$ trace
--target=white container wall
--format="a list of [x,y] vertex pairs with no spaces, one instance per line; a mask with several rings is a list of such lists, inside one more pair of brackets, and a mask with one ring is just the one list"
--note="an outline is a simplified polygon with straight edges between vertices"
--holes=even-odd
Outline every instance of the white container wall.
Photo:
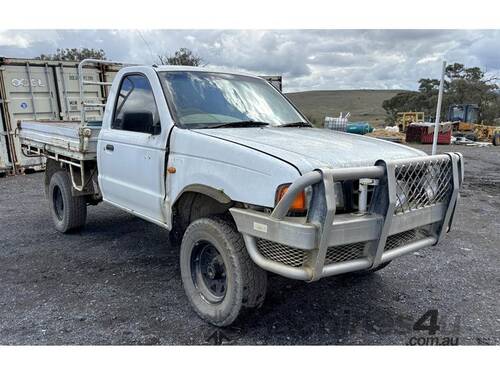
[[16,160],[13,160],[17,168],[31,168],[38,169],[43,167],[44,159],[39,157],[29,158],[22,154],[19,139],[13,134],[17,126],[18,120],[53,120],[57,118],[59,110],[56,97],[54,94],[55,85],[51,67],[45,66],[31,66],[28,64],[24,66],[13,65],[8,67],[2,66],[5,69],[1,72],[3,91],[5,90],[6,96],[2,96],[3,102],[3,120],[6,131],[10,134],[8,136],[10,147],[15,151],[10,155]]
[[[1,115],[0,116],[0,173],[2,174],[8,172],[12,170],[12,165],[10,161],[10,158],[8,150],[8,144],[7,135]],[[0,110],[1,112],[1,107]]]
[[[56,68],[56,73],[58,85],[58,96],[62,99],[61,106],[61,119],[72,121],[79,121],[81,116],[80,112],[81,110],[79,83],[77,67],[76,65],[73,67],[62,66]],[[85,102],[94,103],[104,103],[107,87],[96,85],[84,85]],[[116,72],[104,74],[105,80],[102,80],[103,76],[101,72],[95,68],[84,69],[84,80],[98,82],[111,82]],[[93,110],[86,109],[86,121],[101,121],[104,109],[97,107]]]
[[[7,170],[16,173],[28,168],[38,170],[44,168],[44,159],[39,157],[26,157],[21,151],[19,140],[15,133],[18,121],[23,120],[48,120],[79,121],[81,109],[78,70],[78,62],[43,61],[37,60],[0,58],[0,105],[1,109],[0,130],[0,171]],[[84,69],[84,80],[89,81],[102,81],[111,82],[119,68],[105,70],[97,66]],[[85,101],[93,103],[104,103],[108,88],[100,85],[85,85]],[[101,121],[104,108],[96,107],[86,111],[86,121]]]

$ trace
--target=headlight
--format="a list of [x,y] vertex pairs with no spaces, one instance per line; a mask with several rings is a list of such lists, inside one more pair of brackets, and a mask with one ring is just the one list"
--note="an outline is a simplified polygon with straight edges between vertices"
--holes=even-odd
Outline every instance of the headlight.
[[336,208],[337,210],[342,209],[344,209],[345,206],[344,201],[344,193],[343,186],[341,182],[335,182],[334,185],[335,196],[336,202]]
[[436,195],[438,189],[438,185],[436,181],[434,180],[430,180],[432,181],[425,181],[425,192],[429,201],[429,202],[433,202]]
[[408,182],[406,181],[401,180],[397,180],[396,187],[396,193],[397,199],[395,204],[396,208],[401,208],[407,205],[408,199],[407,195],[408,187]]
[[432,203],[436,197],[439,189],[439,185],[438,183],[440,171],[438,168],[434,167],[434,168],[430,167],[426,175],[422,180],[421,183],[425,189],[425,193],[430,203]]

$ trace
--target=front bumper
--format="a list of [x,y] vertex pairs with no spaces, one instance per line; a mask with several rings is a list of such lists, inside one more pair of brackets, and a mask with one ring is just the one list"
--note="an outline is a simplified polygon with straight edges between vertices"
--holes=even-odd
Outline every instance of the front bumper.
[[[457,201],[459,189],[463,180],[463,157],[458,153],[447,154],[392,161],[379,161],[374,166],[336,169],[318,169],[300,177],[289,187],[288,191],[270,214],[250,209],[230,208],[238,229],[242,233],[249,255],[256,264],[266,270],[294,279],[313,281],[322,277],[355,271],[374,268],[397,257],[437,243],[450,228]],[[355,181],[363,178],[375,179],[377,183],[374,189],[369,210],[362,214],[336,214],[335,181]],[[286,216],[296,194],[308,186],[312,187],[311,202],[306,219]]]

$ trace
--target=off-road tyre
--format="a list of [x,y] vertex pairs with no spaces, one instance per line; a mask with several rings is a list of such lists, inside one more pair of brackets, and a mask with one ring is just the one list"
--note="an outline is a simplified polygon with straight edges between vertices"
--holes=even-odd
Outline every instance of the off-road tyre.
[[[260,307],[264,303],[267,285],[267,273],[253,262],[247,252],[242,236],[237,231],[233,223],[228,220],[216,217],[198,219],[189,225],[183,237],[180,252],[180,266],[183,284],[187,297],[197,314],[206,321],[216,326],[227,326],[234,322],[242,310]],[[205,279],[206,275],[200,276],[201,261],[200,246],[204,249],[212,244],[217,253],[215,257],[219,265],[222,259],[224,268],[225,281],[225,291],[223,296],[217,296],[221,299],[216,301],[211,300],[212,296],[206,296],[213,291],[206,288]],[[214,280],[208,280],[209,284]]]
[[66,171],[59,171],[54,173],[51,177],[48,189],[48,198],[51,214],[55,227],[59,232],[66,233],[70,231],[79,229],[85,225],[87,212],[86,200],[84,196],[72,196],[72,186],[69,175]]

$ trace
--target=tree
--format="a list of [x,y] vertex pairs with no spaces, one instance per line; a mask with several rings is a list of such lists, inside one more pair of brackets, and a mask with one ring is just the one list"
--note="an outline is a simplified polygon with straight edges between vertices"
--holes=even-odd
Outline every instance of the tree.
[[[483,121],[488,124],[493,123],[496,118],[500,117],[500,102],[496,77],[486,78],[484,73],[480,68],[476,67],[466,68],[463,64],[455,63],[447,66],[445,72],[444,92],[443,101],[443,109],[446,114],[446,109],[453,104],[477,104],[480,110],[479,121]],[[439,79],[423,78],[419,80],[419,87],[417,92],[407,92],[398,94],[392,98],[384,101],[382,105],[387,114],[387,120],[391,123],[395,123],[398,112],[415,111],[421,111],[431,115],[435,113],[439,87]]]
[[412,92],[403,92],[397,94],[390,99],[385,100],[382,104],[382,106],[385,110],[387,114],[387,121],[390,123],[396,123],[397,113],[400,112],[416,111],[420,106],[417,107],[417,98],[419,98],[419,94]]
[[161,65],[175,65],[196,66],[200,66],[203,62],[202,58],[191,51],[187,48],[181,48],[175,52],[174,55],[158,55],[158,60]]
[[418,91],[422,93],[431,94],[438,92],[440,83],[440,81],[436,79],[434,79],[423,78],[419,80],[419,87]]
[[64,48],[60,49],[58,48],[54,54],[42,54],[34,59],[43,60],[70,61],[80,61],[84,59],[91,58],[95,59],[106,60],[106,55],[104,49],[82,48]]

